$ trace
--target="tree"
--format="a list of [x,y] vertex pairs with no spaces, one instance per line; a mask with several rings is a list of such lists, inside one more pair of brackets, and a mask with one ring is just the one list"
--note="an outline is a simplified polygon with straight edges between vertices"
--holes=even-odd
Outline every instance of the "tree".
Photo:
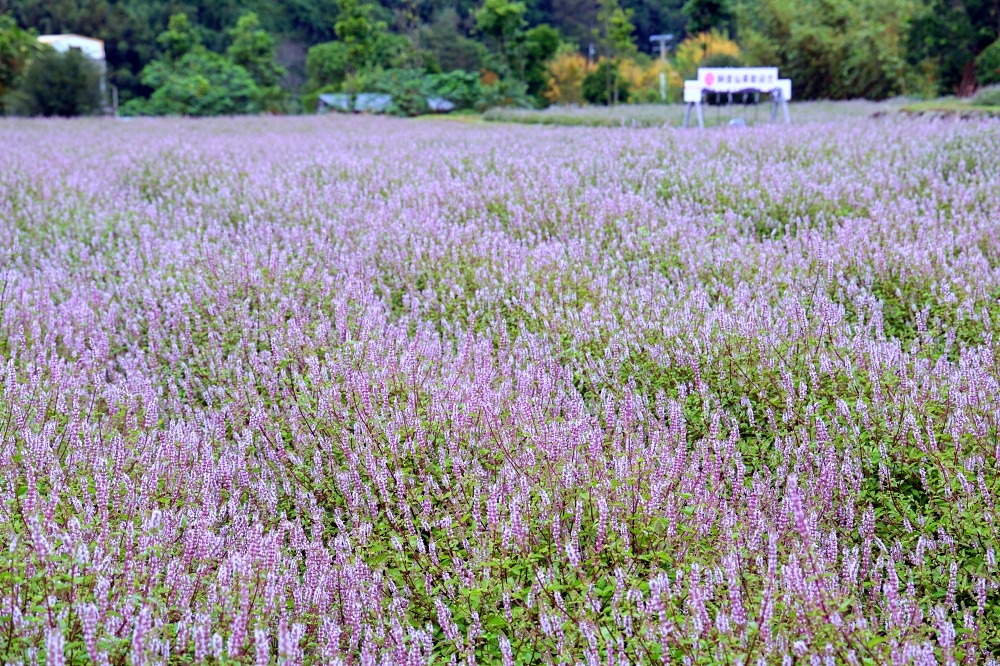
[[997,39],[1000,26],[1000,3],[996,0],[964,0],[958,3],[951,0],[929,0],[926,10],[917,14],[911,24],[906,39],[906,57],[911,64],[925,63],[934,69],[941,88],[963,96],[971,95],[975,91],[977,74],[976,57]]
[[347,46],[344,42],[332,41],[313,46],[308,52],[306,66],[306,70],[309,80],[309,87],[313,89],[328,87],[340,88],[346,77],[349,55]]
[[256,84],[261,108],[272,111],[280,111],[285,95],[279,84],[286,71],[276,62],[274,38],[260,27],[259,19],[255,13],[251,12],[240,18],[235,28],[230,31],[233,42],[226,52],[233,63],[244,68]]
[[65,53],[59,53],[48,47],[31,60],[23,77],[11,99],[13,111],[21,115],[61,116],[68,117],[98,113],[102,107],[99,84],[100,73],[96,65],[77,49],[71,49]]
[[520,74],[519,78],[523,78],[523,74],[516,65],[517,54],[515,48],[526,24],[524,17],[526,10],[525,2],[510,2],[510,0],[485,0],[483,4],[475,13],[477,32],[493,40],[499,49],[503,64],[507,71],[502,74]]
[[730,0],[687,0],[682,8],[682,12],[687,20],[686,28],[687,34],[693,34],[715,30],[722,31],[730,31],[733,26],[734,13]]
[[[585,75],[582,84],[582,96],[588,103],[595,104],[609,105],[615,102],[614,94],[618,95],[617,101],[627,102],[631,92],[631,84],[626,80],[622,80],[614,62],[608,59],[600,60],[597,67]],[[611,90],[610,94],[606,82],[610,79],[619,80],[617,91]]]
[[455,9],[448,8],[435,15],[431,23],[422,27],[419,32],[421,44],[430,50],[434,60],[443,72],[461,69],[467,71],[479,71],[487,55],[486,47],[480,42],[469,38],[460,27],[460,17]]
[[548,86],[549,78],[547,64],[556,53],[561,43],[559,32],[547,24],[542,24],[525,32],[521,48],[523,76],[529,94],[539,98]]
[[39,45],[34,34],[20,28],[14,19],[8,15],[0,15],[0,113],[4,112],[4,99],[20,76],[25,72],[32,57],[39,52]]
[[580,53],[578,48],[570,45],[562,45],[547,69],[549,77],[548,85],[544,95],[548,102],[559,104],[580,104],[586,101],[583,95],[582,87],[583,81],[588,73],[588,62]]
[[200,47],[186,54],[173,65],[156,60],[143,70],[142,83],[155,89],[148,101],[132,100],[137,103],[124,112],[135,112],[141,115],[177,115],[200,116],[237,115],[262,111],[260,90],[245,69],[221,55]]
[[122,112],[128,115],[180,115],[203,116],[245,114],[262,111],[262,100],[265,96],[248,71],[225,56],[208,50],[202,44],[197,32],[183,13],[171,16],[167,28],[156,40],[163,46],[163,58],[150,63],[142,70],[141,83],[155,90],[148,100],[132,99],[122,107]]
[[203,44],[211,50],[223,53],[231,41],[228,32],[243,14],[254,10],[258,15],[262,28],[275,37],[280,59],[294,73],[300,65],[296,60],[300,51],[303,59],[308,46],[334,38],[333,27],[337,14],[335,0],[123,0],[0,0],[0,14],[9,11],[22,27],[35,29],[39,33],[74,33],[104,40],[107,60],[107,77],[109,82],[118,86],[122,102],[137,96],[148,96],[152,91],[141,84],[141,70],[151,61],[162,58],[162,50],[156,39],[166,28],[171,14],[184,11],[197,30]]
[[637,42],[641,46],[650,45],[649,37],[654,34],[670,33],[680,40],[684,34],[688,21],[682,10],[685,0],[621,0],[622,8],[633,10],[632,22],[636,25]]
[[634,56],[637,50],[632,36],[635,29],[630,20],[633,12],[621,8],[616,0],[600,0],[601,9],[598,13],[598,19],[603,28],[603,36],[595,30],[595,35],[602,43],[611,64],[604,68],[606,89],[606,98],[609,104],[618,104],[621,81],[619,67],[622,59]]
[[183,12],[171,15],[167,29],[158,36],[156,41],[163,48],[163,59],[170,62],[176,62],[188,53],[201,46],[201,39],[196,29],[191,23],[187,15]]
[[346,48],[346,74],[351,75],[371,65],[375,58],[379,41],[385,33],[387,28],[385,22],[373,20],[373,6],[360,3],[356,0],[337,0],[340,13],[334,27],[336,35]]
[[912,0],[757,0],[739,7],[739,35],[749,65],[780,66],[782,75],[792,79],[796,97],[810,99],[842,99],[857,98],[881,99],[906,92],[906,80],[914,76],[906,61],[905,38],[914,10]]
[[275,43],[273,37],[261,28],[257,14],[252,12],[241,17],[234,28],[230,32],[233,42],[226,52],[232,62],[243,67],[250,75],[258,86],[263,88],[277,86],[285,73],[284,68],[277,64],[275,57]]
[[374,19],[375,7],[369,4],[360,4],[355,0],[337,0],[341,7],[341,13],[333,29],[339,39],[314,46],[309,49],[305,68],[309,78],[308,89],[314,92],[321,89],[341,89],[346,85],[353,90],[358,77],[371,70],[390,68],[408,68],[415,59],[412,43],[406,36],[388,33],[386,22]]

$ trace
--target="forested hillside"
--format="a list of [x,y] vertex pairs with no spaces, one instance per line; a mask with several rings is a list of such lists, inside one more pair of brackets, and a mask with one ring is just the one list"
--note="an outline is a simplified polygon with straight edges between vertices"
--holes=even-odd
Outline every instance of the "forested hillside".
[[[494,0],[339,0],[0,0],[0,19],[37,34],[71,32],[105,40],[109,82],[118,87],[122,103],[151,97],[156,70],[146,67],[166,57],[164,44],[171,15],[186,14],[186,36],[201,50],[182,65],[177,58],[169,71],[214,72],[221,78],[248,75],[210,54],[228,54],[238,33],[258,42],[256,57],[274,60],[283,99],[310,106],[308,95],[331,90],[377,90],[439,92],[469,86],[473,74],[487,83],[499,78],[498,87],[475,93],[483,104],[523,101],[532,104],[581,101],[602,103],[660,100],[658,71],[651,64],[650,34],[674,33],[676,45],[688,37],[687,51],[678,48],[666,69],[674,91],[699,63],[777,65],[794,81],[796,98],[884,98],[896,95],[971,94],[980,85],[1000,80],[1000,0],[709,0]],[[274,109],[257,90],[246,112]],[[3,75],[3,59],[16,63],[17,57],[4,56],[0,34],[0,89],[17,78]],[[458,76],[443,81],[413,78],[452,73]],[[251,13],[255,17],[241,34],[236,24]],[[186,106],[173,112],[192,114]]]
[[[182,11],[198,23],[206,47],[221,52],[228,46],[227,30],[235,25],[240,16],[251,11],[259,15],[262,26],[276,38],[278,58],[288,71],[289,84],[294,88],[305,80],[305,52],[311,45],[335,39],[334,26],[338,12],[336,0],[0,0],[0,14],[10,13],[23,28],[35,28],[40,34],[72,32],[104,39],[112,81],[122,90],[124,100],[132,94],[148,94],[139,81],[140,70],[158,54],[157,36],[166,29],[170,15]],[[481,38],[475,31],[474,11],[479,3],[472,0],[381,0],[376,15],[392,30],[414,36],[435,53],[445,69],[464,65],[468,70],[479,64],[474,45],[465,45],[466,40]],[[558,29],[563,38],[586,47],[597,24],[598,3],[593,0],[528,0],[525,18],[531,26],[547,23]],[[686,22],[681,10],[685,0],[625,0],[622,6],[632,9],[637,42],[648,51],[648,35],[660,31],[682,33]]]

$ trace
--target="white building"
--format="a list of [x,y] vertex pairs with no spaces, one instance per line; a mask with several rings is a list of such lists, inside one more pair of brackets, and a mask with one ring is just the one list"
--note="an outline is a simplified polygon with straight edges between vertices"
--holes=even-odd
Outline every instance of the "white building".
[[105,59],[104,41],[73,34],[55,34],[53,35],[42,35],[37,38],[38,42],[50,46],[58,52],[64,53],[73,48],[77,48],[90,59],[103,63]]

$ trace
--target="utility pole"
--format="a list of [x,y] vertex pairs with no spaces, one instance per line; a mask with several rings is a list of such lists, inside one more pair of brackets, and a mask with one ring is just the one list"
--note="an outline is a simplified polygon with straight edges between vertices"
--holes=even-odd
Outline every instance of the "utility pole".
[[665,62],[666,58],[667,44],[673,40],[674,35],[669,33],[667,34],[662,34],[652,35],[648,38],[651,43],[656,42],[659,44],[659,50],[661,63]]
[[659,76],[660,80],[660,89],[661,101],[666,101],[666,75],[665,70],[667,43],[672,41],[674,36],[672,33],[664,34],[651,35],[649,39],[651,43],[656,41],[659,45],[661,69]]

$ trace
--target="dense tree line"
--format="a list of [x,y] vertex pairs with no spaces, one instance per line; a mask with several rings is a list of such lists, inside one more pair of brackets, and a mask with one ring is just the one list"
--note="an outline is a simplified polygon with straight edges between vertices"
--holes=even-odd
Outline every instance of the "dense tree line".
[[[191,112],[200,86],[228,90],[235,100],[209,108],[238,112],[286,109],[304,93],[307,107],[320,91],[376,89],[417,97],[462,87],[464,95],[545,103],[555,81],[550,66],[557,52],[587,57],[588,99],[605,103],[625,100],[636,80],[622,79],[621,68],[650,50],[649,35],[672,31],[678,43],[683,37],[712,32],[733,38],[740,48],[726,63],[775,64],[795,82],[797,98],[885,97],[896,94],[970,94],[980,84],[1000,79],[1000,0],[713,0],[219,0],[0,0],[0,98],[14,80],[18,62],[27,63],[35,49],[24,35],[69,32],[100,38],[106,43],[108,83],[117,87],[122,103],[133,110]],[[188,40],[189,48],[180,54],[175,39]]]
[[[0,0],[0,14],[9,14],[22,28],[33,28],[39,33],[76,33],[105,40],[110,81],[119,87],[123,101],[133,96],[147,96],[153,91],[141,82],[141,69],[163,52],[156,38],[166,29],[171,14],[184,13],[196,26],[203,44],[211,51],[224,52],[230,43],[229,31],[245,13],[255,12],[263,28],[276,38],[279,59],[287,67],[291,86],[304,82],[304,54],[307,47],[336,39],[334,28],[340,10],[334,0]],[[481,63],[483,35],[477,34],[475,13],[480,0],[384,0],[370,5],[373,18],[386,24],[391,32],[415,37],[438,57],[441,69],[473,69]],[[598,6],[588,0],[531,0],[525,3],[524,19],[530,27],[546,23],[558,29],[563,38],[586,46],[597,23]],[[664,29],[680,34],[684,30],[683,0],[628,0],[622,4],[633,10],[638,43],[648,43],[648,35]]]

